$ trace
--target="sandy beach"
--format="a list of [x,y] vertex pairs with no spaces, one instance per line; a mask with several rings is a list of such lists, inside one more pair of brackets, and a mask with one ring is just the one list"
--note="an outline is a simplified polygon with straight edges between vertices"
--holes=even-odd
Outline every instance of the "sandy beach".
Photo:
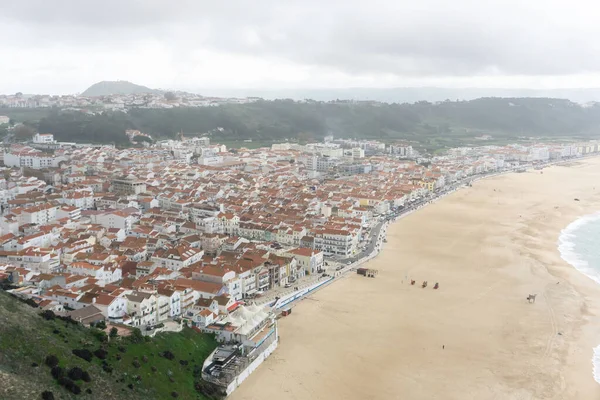
[[[578,217],[600,210],[600,159],[592,159],[538,171],[504,175],[479,181],[391,225],[383,252],[367,266],[379,269],[379,277],[372,279],[352,275],[302,301],[290,316],[280,320],[280,347],[232,396],[232,400],[269,399],[324,399],[600,399],[600,385],[593,380],[591,359],[594,347],[600,344],[600,286],[562,260],[557,249],[557,241],[561,230]],[[410,279],[429,282],[429,287],[409,286]],[[538,295],[535,304],[529,304],[526,298],[529,293]],[[436,281],[440,283],[439,291],[431,288]]]

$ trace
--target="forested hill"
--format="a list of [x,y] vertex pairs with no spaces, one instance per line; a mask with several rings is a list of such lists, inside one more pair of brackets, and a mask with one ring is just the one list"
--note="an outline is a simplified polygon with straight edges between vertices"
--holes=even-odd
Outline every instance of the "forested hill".
[[[115,112],[92,115],[54,110],[39,112],[35,128],[42,132],[53,133],[58,140],[103,143],[125,143],[124,129],[138,129],[157,137],[174,137],[178,132],[197,133],[219,130],[217,140],[257,139],[264,140],[295,139],[304,140],[318,139],[328,134],[345,137],[412,140],[432,149],[468,143],[476,137],[486,134],[492,135],[495,140],[509,140],[525,136],[552,138],[572,137],[593,138],[600,134],[600,104],[585,107],[567,100],[538,98],[482,98],[477,100],[456,102],[400,104],[338,102],[295,102],[290,100],[262,101],[248,104],[224,105],[217,107],[161,109],[131,109],[127,113]],[[0,110],[0,115],[11,115],[12,110]]]

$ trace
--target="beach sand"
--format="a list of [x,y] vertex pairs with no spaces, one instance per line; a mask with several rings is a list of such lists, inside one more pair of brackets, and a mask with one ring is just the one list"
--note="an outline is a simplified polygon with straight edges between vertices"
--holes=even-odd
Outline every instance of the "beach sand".
[[[561,259],[557,246],[560,231],[578,217],[600,210],[600,159],[592,159],[521,174],[508,174],[475,182],[472,188],[462,189],[391,225],[383,252],[367,266],[379,269],[379,275],[374,279],[351,275],[305,299],[294,309],[292,315],[279,320],[281,343],[275,353],[231,396],[231,400],[268,399],[324,399],[600,399],[600,385],[593,380],[591,359],[594,347],[600,344],[600,286]],[[529,293],[538,295],[535,304],[529,304],[526,298]],[[423,290],[419,284],[425,279],[430,286]],[[440,283],[439,291],[431,288],[436,281]],[[417,285],[410,286],[409,279],[417,279]]]

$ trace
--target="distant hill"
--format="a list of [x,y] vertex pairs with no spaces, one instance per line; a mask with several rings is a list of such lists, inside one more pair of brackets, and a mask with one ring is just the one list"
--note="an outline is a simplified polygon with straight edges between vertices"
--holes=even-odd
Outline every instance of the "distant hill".
[[363,101],[377,101],[389,103],[412,103],[420,101],[436,102],[448,100],[472,100],[485,97],[520,98],[526,97],[537,98],[557,98],[568,99],[574,102],[583,103],[594,101],[600,101],[600,88],[535,89],[471,88],[408,87],[403,88],[364,88],[316,89],[240,89],[200,89],[196,91],[208,96],[235,97],[259,97],[270,100],[277,99],[291,99],[298,100],[311,99],[319,101],[329,101],[340,99]]
[[150,93],[160,93],[160,91],[126,81],[102,81],[91,86],[80,95],[88,97],[100,96],[104,96],[118,94],[127,94]]

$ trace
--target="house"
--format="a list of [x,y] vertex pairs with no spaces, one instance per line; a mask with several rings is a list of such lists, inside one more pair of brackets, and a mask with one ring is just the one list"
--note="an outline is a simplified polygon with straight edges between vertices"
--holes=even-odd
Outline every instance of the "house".
[[187,246],[184,245],[180,246],[163,249],[162,248],[155,251],[150,260],[155,263],[155,265],[171,269],[172,270],[177,271],[194,263],[200,260],[204,254],[203,251]]
[[77,207],[65,205],[62,205],[56,212],[56,218],[60,220],[61,219],[66,218],[73,221],[76,220],[80,219],[81,215],[81,209]]
[[32,283],[42,290],[54,286],[65,287],[66,283],[66,279],[64,275],[51,274],[47,274],[43,273],[35,276],[31,279],[31,283]]
[[233,297],[225,294],[214,297],[213,300],[218,303],[218,309],[220,314],[228,314],[238,308],[239,304]]
[[[227,287],[216,283],[205,282],[197,280],[180,278],[174,280],[174,285],[180,289],[187,288],[191,289],[193,293],[193,302],[200,298],[212,298],[227,292]],[[182,302],[184,301],[182,296]]]
[[54,286],[47,291],[44,296],[49,299],[57,301],[61,304],[66,308],[73,309],[77,309],[77,303],[82,294],[65,289]]
[[240,280],[236,275],[236,272],[232,269],[210,265],[198,267],[192,272],[192,279],[208,282],[215,283],[226,286],[229,294],[235,299],[242,299],[242,284]]
[[289,250],[284,254],[290,257],[294,257],[298,261],[298,265],[302,268],[307,275],[314,274],[321,270],[324,262],[323,257],[323,252],[319,250],[315,250],[310,248],[295,248],[297,249]]
[[92,222],[97,223],[107,228],[119,228],[127,231],[131,230],[133,226],[139,219],[139,210],[132,208],[126,208],[124,209],[107,211],[99,214],[92,214]]
[[127,299],[127,312],[130,317],[129,324],[137,327],[157,324],[158,319],[158,313],[157,300],[154,294],[142,292],[135,292],[125,296]]
[[211,311],[207,309],[203,309],[205,310],[200,311],[195,315],[195,319],[192,320],[194,325],[200,326],[201,327],[205,327],[213,323],[217,318],[217,314],[216,314]]
[[206,327],[211,324],[218,319],[219,311],[219,304],[217,300],[213,299],[199,299],[196,303],[185,312],[184,318],[192,322],[192,326]]
[[239,226],[240,218],[232,213],[218,213],[217,217],[219,221],[221,228],[220,230],[224,233],[228,235],[237,235]]
[[100,309],[103,315],[112,322],[123,322],[123,316],[127,314],[127,297],[118,297],[106,294],[101,294],[93,300],[93,305]]
[[153,261],[143,261],[136,264],[135,275],[137,279],[150,274],[158,267]]
[[[167,299],[169,306],[168,305],[169,312],[168,316],[171,318],[174,318],[182,314],[181,301],[181,293],[175,289],[167,288],[157,288],[157,294],[159,297],[159,299]],[[161,303],[159,303],[159,311],[161,308]]]
[[49,203],[45,203],[37,206],[29,207],[21,209],[14,209],[13,211],[17,216],[19,226],[29,224],[45,225],[52,222],[56,220],[58,207],[57,205]]
[[101,310],[93,305],[92,305],[75,310],[67,312],[65,315],[70,317],[74,320],[84,325],[88,326],[105,320],[105,317]]

